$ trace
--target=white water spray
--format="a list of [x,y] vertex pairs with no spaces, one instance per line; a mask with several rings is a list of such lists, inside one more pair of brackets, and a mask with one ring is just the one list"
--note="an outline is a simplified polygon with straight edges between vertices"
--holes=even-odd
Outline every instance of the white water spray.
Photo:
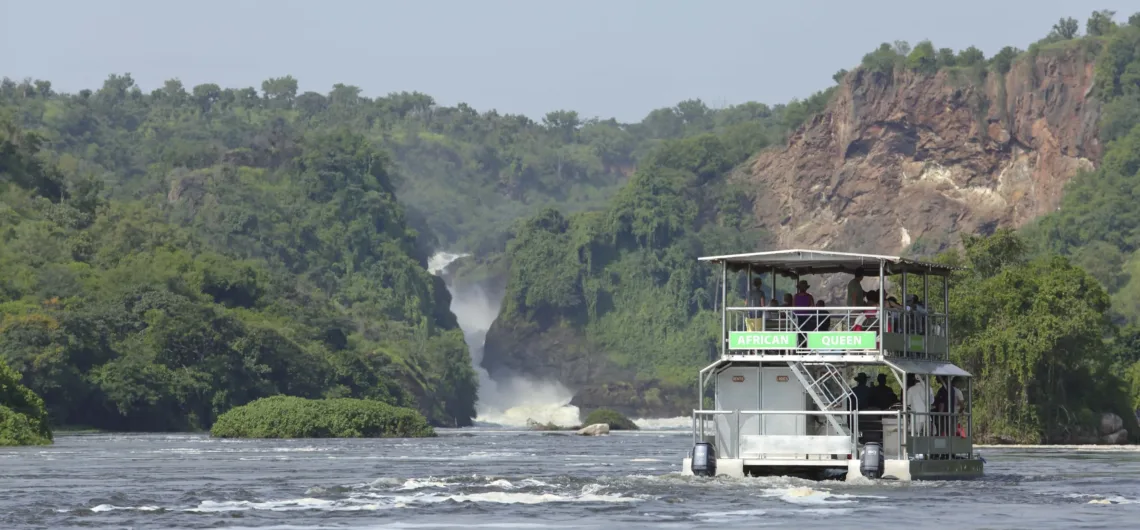
[[[489,294],[479,285],[456,285],[444,275],[447,287],[452,297],[450,309],[455,315],[468,345],[473,366],[478,378],[477,423],[517,427],[525,426],[528,420],[562,426],[573,426],[579,424],[579,408],[568,404],[574,395],[559,382],[531,380],[521,377],[513,377],[503,381],[492,380],[482,364],[486,334],[499,313],[502,300]],[[428,268],[432,274],[440,275],[447,266],[456,260],[467,255],[444,252],[438,252],[429,259]]]

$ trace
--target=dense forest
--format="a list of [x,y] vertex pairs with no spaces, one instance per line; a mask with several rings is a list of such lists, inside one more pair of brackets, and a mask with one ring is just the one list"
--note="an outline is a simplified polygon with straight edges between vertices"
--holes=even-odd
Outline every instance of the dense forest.
[[337,85],[327,94],[297,93],[297,81],[290,76],[266,80],[260,88],[225,89],[209,83],[188,89],[175,79],[147,94],[127,75],[111,75],[100,89],[61,95],[46,80],[0,81],[0,340],[0,355],[47,404],[53,424],[124,430],[206,429],[229,408],[278,393],[307,397],[365,397],[417,408],[436,425],[470,425],[477,391],[469,357],[442,282],[426,272],[426,259],[434,250],[459,249],[491,254],[504,248],[511,222],[555,203],[568,210],[598,209],[660,142],[716,131],[740,158],[781,139],[780,132],[822,108],[825,95],[773,107],[753,102],[714,111],[696,99],[654,111],[636,125],[582,118],[572,111],[552,111],[539,123],[522,116],[479,113],[465,104],[444,108],[422,93],[400,93],[369,100],[357,87]]
[[[1098,170],[1075,177],[1061,208],[1018,233],[1001,231],[988,237],[969,237],[936,258],[972,267],[954,281],[955,360],[980,377],[977,392],[978,425],[985,439],[1031,442],[1073,439],[1085,432],[1100,412],[1115,411],[1135,427],[1132,411],[1140,406],[1140,333],[1134,323],[1140,318],[1131,271],[1139,271],[1140,201],[1133,200],[1140,181],[1140,14],[1132,15],[1126,24],[1116,24],[1113,12],[1097,11],[1088,19],[1083,38],[1075,18],[1061,19],[1047,37],[1023,50],[1008,46],[989,59],[974,46],[958,52],[935,48],[931,42],[885,44],[865,56],[860,67],[889,73],[901,68],[929,76],[948,69],[978,82],[1053,48],[1080,47],[1096,58],[1096,95],[1104,104],[1101,138],[1108,145]],[[598,373],[655,381],[663,387],[691,388],[694,372],[715,354],[720,321],[713,311],[716,281],[710,269],[697,265],[696,256],[766,247],[764,231],[751,218],[749,190],[735,188],[727,174],[748,155],[736,156],[716,131],[702,136],[666,142],[644,163],[604,211],[570,214],[548,210],[519,225],[507,247],[510,275],[503,312],[488,340],[490,362],[525,362],[509,357],[549,329],[577,329],[580,342],[574,346],[592,368],[578,376],[587,382]],[[645,336],[658,338],[646,348]]]

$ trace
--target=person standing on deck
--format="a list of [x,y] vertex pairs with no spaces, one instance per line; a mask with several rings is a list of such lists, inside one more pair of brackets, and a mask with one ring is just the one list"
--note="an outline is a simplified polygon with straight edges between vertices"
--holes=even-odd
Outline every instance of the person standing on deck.
[[[864,305],[865,294],[863,290],[861,282],[863,278],[863,271],[856,271],[852,280],[847,283],[847,294],[845,304],[848,307],[859,307]],[[849,313],[847,318],[845,318],[843,324],[848,329],[854,329],[859,316],[853,313]]]
[[934,408],[935,412],[953,415],[942,415],[938,419],[936,432],[940,436],[951,436],[958,426],[957,415],[961,413],[963,396],[961,390],[952,385],[948,377],[940,375],[939,380],[941,387],[934,397]]
[[893,390],[887,384],[888,375],[884,373],[880,373],[877,377],[877,385],[871,389],[871,400],[879,410],[888,410],[894,405],[899,403],[899,399]]
[[[868,375],[863,372],[859,372],[855,378],[856,383],[851,389],[853,394],[851,398],[850,410],[868,410],[871,404],[871,388],[866,384],[868,380]],[[866,424],[866,420],[863,416],[858,416],[859,430],[864,432]]]
[[[762,288],[762,282],[760,278],[753,278],[752,287],[748,294],[748,307],[755,308],[761,308],[768,306],[767,299]],[[747,329],[750,331],[758,331],[763,329],[762,320],[764,317],[764,312],[760,310],[753,310],[748,312],[748,316],[749,320]]]
[[[806,339],[807,335],[803,332],[808,330],[813,320],[812,316],[813,310],[795,310],[798,331],[800,331],[798,338],[799,348],[807,348]],[[809,285],[807,281],[802,279],[797,282],[797,292],[793,298],[793,306],[809,308],[813,307],[815,302],[813,296],[807,292]]]
[[846,305],[849,307],[860,307],[864,302],[865,294],[862,287],[861,282],[863,279],[863,275],[861,271],[856,271],[852,280],[847,284],[847,292]]
[[927,436],[929,432],[929,417],[930,407],[933,400],[933,395],[927,383],[921,380],[913,374],[907,374],[907,382],[908,386],[906,390],[907,398],[907,409],[914,414],[913,419],[914,431],[917,436]]

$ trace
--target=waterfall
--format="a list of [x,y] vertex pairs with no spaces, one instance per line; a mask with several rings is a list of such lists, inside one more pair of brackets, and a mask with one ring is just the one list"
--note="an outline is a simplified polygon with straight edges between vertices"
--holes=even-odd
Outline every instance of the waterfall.
[[500,312],[502,298],[491,295],[479,284],[457,285],[453,278],[443,274],[444,269],[456,260],[468,255],[446,252],[438,252],[429,258],[428,269],[433,274],[442,276],[452,299],[450,309],[455,315],[469,349],[472,365],[479,382],[476,424],[518,427],[526,426],[527,420],[564,426],[573,426],[579,424],[579,409],[569,404],[574,394],[558,382],[533,380],[525,377],[513,377],[500,381],[492,380],[482,364],[486,334]]

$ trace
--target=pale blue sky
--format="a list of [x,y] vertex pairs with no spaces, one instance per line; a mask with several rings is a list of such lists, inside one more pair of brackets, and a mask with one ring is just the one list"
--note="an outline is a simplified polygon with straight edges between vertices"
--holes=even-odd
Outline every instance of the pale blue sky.
[[368,97],[402,90],[426,92],[448,106],[463,101],[482,111],[491,108],[538,118],[548,110],[573,109],[584,115],[639,121],[649,110],[700,97],[712,107],[748,101],[781,103],[829,86],[833,72],[854,66],[882,41],[931,39],[936,47],[963,48],[974,44],[990,55],[1010,43],[1022,48],[1045,35],[1060,16],[1073,16],[1083,23],[1092,9],[1114,9],[1120,22],[1140,8],[1137,0],[965,0],[930,2],[907,1],[619,0],[428,0],[406,1],[195,0],[187,2],[118,0],[0,0],[0,77],[49,79],[62,92],[99,87],[110,73],[129,73],[147,91],[176,76],[189,87],[208,81],[231,87],[256,86],[266,78],[290,74],[299,79],[301,89],[325,92],[338,82],[360,86]]

